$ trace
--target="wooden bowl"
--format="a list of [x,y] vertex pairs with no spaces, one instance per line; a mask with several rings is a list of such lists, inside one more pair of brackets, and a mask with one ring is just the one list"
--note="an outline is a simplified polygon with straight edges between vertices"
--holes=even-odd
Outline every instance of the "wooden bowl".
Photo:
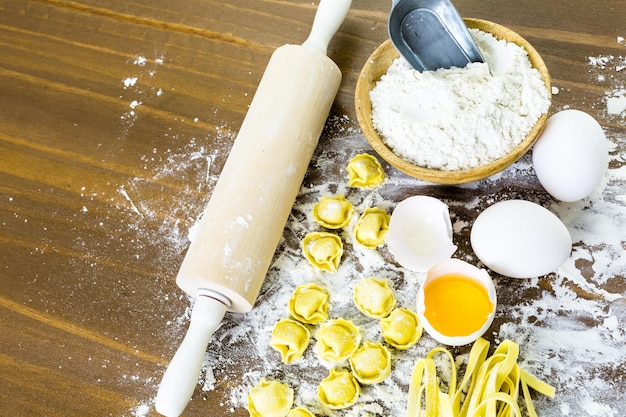
[[[529,150],[537,139],[543,128],[548,117],[548,112],[544,113],[538,120],[526,137],[514,148],[509,153],[494,161],[478,167],[465,170],[448,171],[421,167],[403,159],[392,151],[383,141],[374,127],[371,117],[372,108],[369,94],[374,85],[386,72],[389,66],[399,55],[392,43],[388,40],[379,46],[369,58],[362,69],[356,85],[355,98],[355,103],[357,118],[363,134],[376,152],[386,161],[401,171],[413,177],[431,182],[445,184],[457,184],[470,182],[482,179],[501,171],[515,162]],[[535,49],[521,36],[507,28],[492,22],[476,19],[464,19],[468,28],[474,28],[490,33],[499,39],[504,39],[523,47],[527,52],[531,63],[540,73],[547,90],[551,93],[551,80],[546,65]]]

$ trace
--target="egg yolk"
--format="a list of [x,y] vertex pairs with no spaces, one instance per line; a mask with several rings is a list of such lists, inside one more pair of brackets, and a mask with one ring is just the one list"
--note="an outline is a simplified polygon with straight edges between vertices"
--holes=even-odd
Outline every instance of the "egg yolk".
[[484,286],[470,277],[454,274],[440,276],[426,285],[424,289],[425,317],[432,326],[443,335],[452,337],[457,336],[466,336],[480,329],[487,320],[494,307]]

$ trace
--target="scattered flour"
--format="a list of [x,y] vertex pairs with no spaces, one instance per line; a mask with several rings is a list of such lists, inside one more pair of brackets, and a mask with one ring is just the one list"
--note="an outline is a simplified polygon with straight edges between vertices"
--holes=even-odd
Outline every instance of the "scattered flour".
[[[482,209],[498,200],[519,197],[518,192],[509,187],[512,179],[533,189],[525,189],[526,197],[549,208],[561,217],[572,233],[575,248],[569,261],[556,273],[542,279],[516,280],[495,276],[499,302],[496,321],[485,337],[496,344],[507,338],[521,344],[520,365],[558,389],[555,399],[537,397],[535,404],[540,417],[581,416],[619,417],[626,413],[622,398],[626,393],[623,370],[626,359],[626,282],[626,262],[614,259],[614,255],[622,253],[626,238],[614,233],[607,239],[606,232],[626,228],[626,203],[613,197],[626,185],[626,172],[620,168],[624,162],[616,154],[606,181],[593,196],[578,203],[563,203],[555,201],[541,189],[534,177],[531,160],[527,155],[500,175],[456,189],[444,189],[411,179],[385,165],[388,178],[378,189],[367,191],[346,187],[346,174],[338,168],[358,152],[371,151],[360,135],[325,141],[320,148],[298,198],[255,309],[246,315],[230,315],[215,335],[205,361],[209,383],[203,389],[211,389],[226,373],[231,377],[232,368],[244,369],[238,384],[232,388],[226,401],[235,416],[246,406],[247,390],[264,377],[288,383],[296,392],[296,405],[305,406],[320,416],[402,416],[405,412],[409,377],[416,359],[424,356],[436,343],[427,335],[409,351],[393,351],[392,375],[380,384],[364,387],[358,403],[349,409],[337,411],[322,408],[316,398],[317,385],[332,365],[319,361],[311,345],[302,360],[289,365],[282,364],[278,353],[269,347],[272,326],[287,314],[287,302],[295,287],[306,282],[316,282],[330,291],[330,318],[344,317],[353,321],[362,329],[364,340],[381,341],[381,334],[377,322],[362,315],[352,303],[352,290],[355,283],[367,276],[386,277],[394,284],[399,306],[411,308],[422,275],[402,269],[393,260],[385,247],[374,250],[360,248],[352,237],[354,221],[340,234],[345,243],[346,254],[336,275],[315,271],[301,255],[299,243],[303,235],[319,228],[310,215],[312,206],[321,195],[344,194],[355,206],[355,217],[367,207],[378,206],[391,210],[402,199],[415,194],[435,195],[449,204],[459,251],[454,256],[477,264],[467,240],[474,218]],[[626,137],[608,136],[614,144],[626,145]],[[462,362],[467,356],[467,349],[454,349]]]
[[607,113],[614,115],[621,115],[626,118],[626,88],[623,89],[615,90],[608,95],[606,99],[607,103]]
[[[619,116],[622,120],[626,119],[626,53],[623,55],[604,55],[588,57],[588,62],[590,66],[590,71],[595,71],[597,82],[610,88],[605,92],[604,97],[606,107],[606,112],[608,116]],[[617,42],[618,46],[626,46],[626,44],[623,37],[617,37]]]
[[[408,177],[385,164],[388,180],[373,191],[347,187],[346,164],[355,153],[372,152],[363,137],[349,127],[350,121],[343,117],[330,121],[340,137],[324,139],[317,149],[254,310],[246,315],[228,313],[207,350],[199,386],[207,415],[246,416],[247,391],[263,377],[281,380],[294,388],[296,405],[306,406],[320,416],[349,417],[393,417],[405,415],[408,382],[415,361],[437,345],[426,334],[415,347],[403,352],[393,350],[393,373],[382,383],[365,387],[357,405],[338,412],[322,408],[317,399],[317,383],[327,375],[330,365],[319,361],[311,345],[301,360],[289,365],[282,364],[278,353],[268,345],[273,325],[288,314],[287,302],[296,286],[313,281],[330,290],[330,318],[344,317],[353,320],[362,331],[364,340],[381,340],[378,322],[361,314],[352,302],[352,288],[362,277],[373,276],[388,278],[394,285],[399,306],[412,308],[421,275],[403,269],[394,262],[385,246],[376,250],[361,248],[352,237],[356,216],[368,207],[379,206],[391,212],[397,203],[410,195],[423,194],[440,198],[450,206],[455,242],[460,247],[455,256],[477,265],[468,240],[471,224],[481,210],[499,200],[523,197],[548,207],[562,219],[572,234],[575,247],[568,262],[556,273],[540,279],[514,280],[494,276],[499,299],[496,321],[485,336],[494,345],[507,338],[520,344],[520,365],[558,389],[554,400],[538,396],[535,405],[540,417],[620,417],[626,414],[626,373],[626,257],[623,252],[626,237],[615,231],[626,230],[626,158],[618,151],[626,147],[624,131],[606,130],[611,146],[610,168],[604,181],[591,197],[576,203],[559,203],[542,190],[534,174],[529,155],[499,174],[475,183],[454,187],[438,187]],[[210,193],[218,177],[217,159],[223,159],[233,137],[217,137],[217,149],[203,148],[201,140],[193,139],[180,152],[146,155],[143,160],[153,178],[136,178],[119,187],[120,207],[129,214],[128,227],[136,231],[141,240],[156,242],[165,255],[159,261],[173,278],[176,267],[170,260],[181,254],[206,201],[198,201],[194,196]],[[301,255],[300,242],[305,233],[320,229],[311,216],[311,208],[321,195],[345,194],[355,207],[355,220],[340,233],[347,252],[336,275],[315,271]],[[193,192],[173,205],[161,200],[150,191],[149,184],[182,176]],[[180,343],[189,319],[189,310],[168,324],[168,342]],[[130,412],[135,417],[151,415],[151,398]],[[175,295],[158,292],[154,296],[162,304]],[[453,349],[461,362],[467,358],[467,348]],[[150,381],[155,394],[158,381]]]
[[465,68],[442,69],[435,71],[419,72],[411,68],[407,61],[400,57],[392,62],[391,66],[371,91],[372,113],[373,124],[387,145],[397,154],[423,167],[445,170],[460,170],[478,167],[502,157],[522,141],[542,114],[548,112],[550,93],[546,88],[538,71],[531,67],[526,51],[518,45],[497,39],[492,35],[472,28],[471,32],[487,63],[471,63]]
[[143,82],[156,76],[157,68],[163,65],[164,59],[162,55],[151,59],[141,55],[134,58],[132,62],[133,70],[133,74],[123,79],[122,82],[125,92],[120,98],[128,98],[125,96],[130,95],[129,108],[120,118],[126,132],[133,126],[136,121],[138,116],[136,110],[138,106],[142,105],[145,100],[149,100],[151,96],[162,96],[163,90],[144,85]]

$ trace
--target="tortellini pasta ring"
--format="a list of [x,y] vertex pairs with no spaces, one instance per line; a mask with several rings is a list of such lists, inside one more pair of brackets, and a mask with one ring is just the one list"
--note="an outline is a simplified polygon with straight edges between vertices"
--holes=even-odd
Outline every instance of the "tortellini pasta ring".
[[348,175],[348,185],[354,187],[373,188],[382,184],[385,179],[385,173],[379,161],[373,156],[367,153],[363,153],[355,156],[350,160],[347,167]]
[[396,301],[394,293],[388,280],[373,277],[369,277],[358,282],[354,289],[353,298],[355,304],[362,313],[373,318],[383,318],[388,316],[395,307]]
[[402,308],[395,308],[387,317],[380,320],[382,331],[383,339],[392,346],[399,350],[405,350],[417,343],[422,336],[423,328],[416,313],[408,309]]
[[341,409],[346,408],[354,404],[357,400],[361,391],[359,383],[352,374],[348,370],[331,369],[328,376],[319,383],[318,390],[318,397],[323,405],[331,409]]
[[328,361],[340,362],[349,358],[358,348],[361,340],[361,335],[359,329],[351,321],[341,318],[324,323],[316,335],[317,340],[316,345],[318,356],[322,359]]
[[288,417],[315,417],[313,413],[306,409],[301,407],[297,407],[297,408],[292,409],[288,415]]
[[310,342],[310,332],[304,325],[294,320],[285,318],[277,322],[272,332],[270,342],[270,346],[280,353],[282,358],[283,363],[290,363],[302,357]]
[[354,211],[353,206],[343,195],[337,196],[322,196],[313,208],[312,214],[315,220],[322,226],[329,229],[340,229],[348,225],[352,217]]
[[372,207],[365,210],[357,222],[354,233],[355,239],[359,244],[371,249],[375,249],[384,243],[389,227],[390,218],[391,216],[383,209],[376,207]]
[[368,342],[363,343],[351,357],[349,361],[353,374],[358,381],[363,384],[374,384],[382,381],[391,373],[391,356],[389,351],[382,343]]
[[343,253],[343,244],[340,237],[334,233],[324,232],[311,232],[306,235],[303,240],[303,245],[302,249],[305,256],[313,266],[321,270],[334,273],[338,269]]
[[316,284],[309,283],[298,286],[294,292],[290,300],[288,305],[291,316],[302,323],[311,324],[317,324],[327,320],[328,318],[329,295],[325,290]]
[[293,390],[285,383],[281,383],[277,381],[263,379],[249,391],[248,400],[248,410],[251,417],[286,417],[293,404],[294,394]]

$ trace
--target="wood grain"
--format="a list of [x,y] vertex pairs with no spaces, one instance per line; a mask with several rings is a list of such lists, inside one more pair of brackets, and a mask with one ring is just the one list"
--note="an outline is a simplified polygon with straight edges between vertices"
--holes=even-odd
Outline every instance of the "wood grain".
[[[273,49],[285,43],[300,43],[306,38],[318,2],[299,0],[189,0],[184,2],[159,0],[0,0],[0,289],[0,416],[131,416],[140,405],[149,404],[166,365],[184,334],[188,301],[173,281],[187,244],[186,232],[208,199],[229,148]],[[604,90],[591,82],[586,57],[601,54],[625,55],[615,38],[624,34],[622,1],[590,0],[582,6],[567,0],[515,2],[460,0],[456,4],[462,15],[494,21],[511,28],[527,39],[543,57],[561,93],[554,98],[554,108],[570,105],[600,117]],[[357,0],[328,51],[345,75],[332,111],[333,116],[347,116],[342,129],[357,127],[353,101],[357,76],[366,59],[386,37],[386,19],[390,2]],[[248,415],[244,409],[224,410],[223,398],[240,375],[233,373],[209,394],[198,391],[185,416]],[[335,137],[343,132],[330,123],[325,134]],[[624,123],[610,122],[608,128],[624,131]]]

